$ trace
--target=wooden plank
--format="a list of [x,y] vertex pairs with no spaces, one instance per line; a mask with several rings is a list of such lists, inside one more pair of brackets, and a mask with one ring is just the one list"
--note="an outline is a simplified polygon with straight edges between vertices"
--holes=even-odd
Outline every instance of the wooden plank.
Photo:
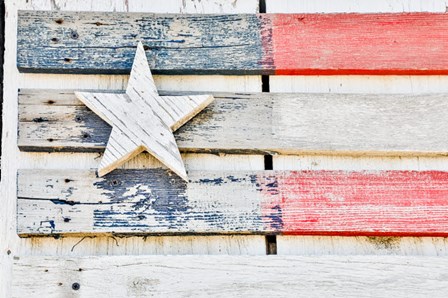
[[228,233],[234,234],[249,233],[256,234],[317,235],[448,236],[448,172],[434,171],[383,171],[361,172],[339,171],[265,171],[209,172],[197,171],[189,173],[190,181],[187,183],[169,171],[161,169],[140,170],[117,170],[101,178],[97,177],[94,171],[72,170],[20,170],[18,178],[18,234],[22,236],[35,235],[136,233],[154,234],[203,233],[217,234]]
[[151,68],[156,73],[185,74],[292,74],[296,75],[337,74],[432,74],[448,74],[447,34],[448,16],[444,13],[368,14],[328,14],[198,15],[169,15],[108,13],[42,12],[21,11],[19,15],[18,46],[18,66],[21,71],[28,72],[93,73],[129,73],[134,49],[139,40],[145,44]]
[[299,0],[265,0],[266,4],[266,12],[271,13],[389,13],[412,12],[446,12],[446,0],[378,0],[374,1],[368,0],[323,0],[319,1]]
[[[260,26],[261,19],[254,14],[238,15],[161,15],[138,13],[106,13],[85,12],[81,14],[72,12],[22,11],[18,13],[20,21],[18,35],[18,66],[23,71],[35,72],[108,73],[129,73],[137,41],[142,41],[146,48],[150,67],[155,73],[186,74],[212,73],[229,74],[257,74],[262,57],[262,41],[260,35]],[[39,49],[34,58],[30,56],[27,42],[33,42],[33,51]],[[39,30],[37,34],[29,34],[35,30]],[[44,70],[37,65],[45,64]],[[93,61],[87,62],[94,57]]]
[[[445,112],[448,108],[445,94],[417,95],[299,94],[262,94],[215,93],[216,101],[175,133],[177,144],[182,152],[274,153],[285,154],[311,153],[357,155],[382,155],[399,156],[408,155],[429,156],[448,154],[448,124]],[[19,94],[19,130],[18,147],[24,151],[81,151],[103,152],[112,128],[80,103],[71,91],[31,90],[21,90]]]
[[401,76],[359,75],[312,76],[298,76],[292,75],[288,76],[270,76],[269,81],[270,91],[276,93],[322,93],[365,94],[400,94],[416,94],[439,93],[448,93],[448,76],[439,75]]
[[[55,257],[16,257],[13,270],[13,297],[28,297],[37,295],[47,297],[89,296],[96,297],[145,297],[149,296],[164,297],[253,297],[268,296],[297,297],[297,293],[306,297],[363,297],[367,296],[382,297],[445,297],[448,289],[448,282],[445,276],[448,264],[448,258],[433,257],[345,256],[308,257],[302,256],[289,257],[271,256],[122,256],[112,257],[59,258]],[[105,287],[113,290],[105,292]]]
[[[86,237],[82,236],[76,237],[41,237],[19,238],[21,244],[17,249],[13,251],[17,254],[40,256],[44,255],[77,257],[82,256],[107,255],[266,255],[265,241],[265,235],[185,235],[175,236],[171,235],[163,236],[137,236],[133,235],[129,237],[102,236],[94,237]],[[8,258],[12,259],[12,255]]]
[[[369,75],[345,75],[323,76],[301,76],[295,75],[287,76],[269,76],[269,82],[270,92],[320,93],[408,93],[412,94],[433,93],[441,93],[448,92],[448,76],[426,75],[411,76]],[[300,0],[265,0],[267,13],[380,13],[421,12],[445,12],[448,2],[444,0],[378,0],[374,1],[368,0],[322,0],[318,1]]]
[[278,255],[307,255],[311,256],[324,255],[385,255],[408,256],[448,256],[448,238],[436,237],[374,237],[370,236],[366,237],[320,236],[277,236],[276,238]]

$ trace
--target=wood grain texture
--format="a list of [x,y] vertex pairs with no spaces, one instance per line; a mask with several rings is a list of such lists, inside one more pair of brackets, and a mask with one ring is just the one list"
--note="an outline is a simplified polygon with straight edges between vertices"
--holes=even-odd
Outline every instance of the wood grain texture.
[[390,237],[364,236],[354,237],[332,236],[285,236],[281,235],[276,237],[277,245],[277,255],[305,255],[309,256],[326,255],[385,255],[408,256],[448,256],[448,238],[436,237]]
[[[138,40],[144,42],[151,68],[155,73],[184,74],[215,73],[226,74],[256,74],[262,59],[262,42],[259,29],[260,19],[255,14],[237,15],[170,15],[107,13],[107,14],[88,12],[80,14],[69,12],[41,12],[21,11],[19,15],[20,22],[18,36],[18,66],[23,71],[39,72],[106,73],[129,73],[132,64],[133,52],[132,48]],[[26,44],[30,42],[33,44],[33,48],[40,57],[30,58]],[[46,70],[35,68],[36,64],[47,64]],[[35,36],[31,31],[39,32]],[[97,66],[92,68],[92,63]]]
[[188,233],[233,234],[249,233],[258,234],[272,233],[305,235],[448,236],[448,173],[439,171],[382,171],[374,172],[323,171],[209,172],[190,172],[188,184],[165,169],[148,169],[144,170],[117,170],[99,179],[93,171],[41,170],[20,170],[18,180],[18,233],[23,236],[31,235],[129,233],[168,234]]
[[[58,239],[47,237],[18,238],[16,234],[16,168],[92,168],[97,166],[97,154],[75,153],[49,153],[18,152],[17,147],[17,88],[46,88],[123,89],[126,85],[127,76],[16,73],[16,41],[17,9],[37,9],[111,11],[161,12],[220,13],[255,13],[259,0],[230,1],[226,0],[154,0],[150,1],[130,0],[38,0],[20,1],[6,1],[7,11],[4,112],[4,119],[2,177],[0,219],[0,297],[11,297],[11,264],[14,255],[59,256],[87,256],[113,254],[133,255],[150,254],[217,254],[264,254],[264,236],[226,236],[215,242],[210,236],[174,237],[170,236],[140,237],[62,237]],[[310,76],[303,82],[290,82],[294,86],[303,86],[302,92],[391,92],[447,92],[448,84],[444,76],[403,76],[398,78],[389,76],[379,77],[365,76],[363,81],[347,75],[341,82],[327,83],[327,76]],[[362,254],[383,253],[404,254],[411,253],[425,255],[448,254],[446,238],[413,238],[409,241],[402,241],[402,249],[378,250],[375,246],[370,250],[359,237],[344,237],[344,246],[334,239],[334,246],[327,245],[327,241],[318,236],[303,236],[307,239],[297,251],[298,242],[280,242],[278,237],[279,253],[289,249],[296,254]],[[261,91],[259,76],[155,76],[159,89],[184,91],[189,90],[244,92]],[[213,155],[203,155],[189,163],[191,168],[216,170],[220,168],[249,169],[249,164],[256,169],[263,169],[249,160],[261,157],[250,155],[235,160]],[[358,158],[348,161],[343,157],[334,157],[331,164],[326,164],[332,169],[341,164],[360,170],[365,166],[370,169],[389,167],[393,170],[401,164],[398,159],[380,158]],[[412,2],[427,8],[428,0],[391,0],[379,11],[377,7],[380,1],[354,1],[352,10],[390,12],[389,6],[406,9],[410,5],[418,9]],[[347,6],[348,1],[342,0],[344,6],[335,7],[336,0],[326,1],[291,0],[287,12],[299,1],[310,7],[321,6],[328,10]],[[410,169],[420,170],[422,158],[412,158],[412,162],[406,163]],[[434,158],[435,169],[445,170],[440,165],[447,161],[445,157]],[[278,92],[297,92],[288,88],[287,84],[280,84],[275,87]],[[145,166],[144,158],[136,158],[131,165]],[[402,276],[392,279],[398,282],[413,269],[409,265]],[[387,281],[382,281],[374,293],[385,290]],[[383,276],[379,273],[367,276],[365,280]],[[427,280],[426,276],[413,284],[418,285]],[[380,80],[381,84],[368,84],[373,80]],[[318,164],[322,169],[326,165],[322,162]],[[243,9],[251,4],[253,9]],[[100,280],[97,284],[104,290]],[[11,256],[5,253],[11,249]],[[436,296],[433,291],[427,295]],[[272,5],[281,0],[273,0]],[[294,239],[303,237],[294,235]],[[445,0],[441,7],[445,8]]]
[[125,94],[118,93],[75,92],[76,97],[81,101],[91,110],[109,124],[112,128],[98,171],[100,177],[110,172],[134,157],[144,151],[148,152],[186,181],[188,180],[184,164],[174,137],[173,132],[186,123],[215,99],[211,95],[204,95],[168,97],[161,97],[158,92],[150,70],[148,64],[142,43],[139,41]]
[[[130,257],[119,257],[62,258],[52,257],[21,257],[14,261],[13,276],[13,297],[28,297],[37,295],[48,297],[88,296],[97,297],[145,297],[149,296],[164,297],[255,297],[266,296],[296,297],[299,292],[301,296],[312,297],[422,297],[445,297],[448,286],[446,276],[448,258],[420,257],[359,256],[355,257],[333,256],[322,257],[238,256],[148,256]],[[78,283],[79,289],[73,290],[73,283]]]
[[[0,254],[2,259],[0,269],[0,297],[10,297],[12,278],[11,270],[13,255],[69,255],[73,254],[82,255],[126,254],[131,255],[158,253],[203,254],[225,253],[238,254],[264,254],[264,236],[258,236],[237,238],[232,236],[224,237],[222,241],[214,241],[207,237],[192,237],[177,241],[177,238],[161,237],[148,241],[143,237],[97,237],[93,238],[73,237],[61,238],[57,240],[50,237],[40,238],[19,238],[16,232],[17,178],[17,168],[73,168],[84,168],[97,167],[97,154],[73,153],[42,154],[20,152],[17,148],[17,92],[18,88],[48,88],[55,89],[66,88],[87,89],[122,89],[126,87],[127,75],[84,75],[62,74],[52,75],[46,74],[18,73],[16,64],[17,26],[17,9],[92,11],[118,11],[139,10],[147,12],[162,11],[172,13],[186,12],[193,13],[255,13],[259,0],[230,1],[226,0],[176,1],[166,0],[155,0],[139,6],[140,0],[30,0],[26,1],[12,0],[5,1],[6,13],[4,76],[4,95],[3,110],[8,112],[3,114],[2,155],[0,197]],[[241,92],[261,91],[260,77],[254,76],[159,76],[155,78],[157,85],[169,90],[205,90]],[[262,166],[262,157],[248,155],[235,159],[228,156],[223,158],[213,155],[202,155],[193,164],[204,169],[221,166],[237,169],[261,169],[254,160],[259,159]],[[137,166],[148,166],[145,159],[137,158],[130,163]]]
[[403,76],[357,75],[312,76],[301,76],[293,75],[285,76],[269,76],[270,91],[274,93],[329,93],[352,94],[411,94],[448,93],[448,76],[440,75]]
[[321,75],[350,74],[401,75],[448,74],[448,57],[446,53],[448,17],[443,13],[371,14],[309,14],[227,15],[184,16],[180,15],[76,13],[68,12],[42,12],[22,11],[19,15],[18,48],[18,68],[25,72],[128,73],[132,63],[132,46],[139,40],[145,44],[151,68],[157,73],[184,74],[242,74]]
[[[445,112],[448,108],[445,94],[415,95],[281,94],[214,93],[216,100],[200,114],[175,133],[177,143],[181,151],[186,152],[268,153],[291,154],[308,153],[358,155],[410,155],[427,156],[444,155],[448,153],[448,124]],[[82,151],[99,152],[103,151],[111,131],[109,126],[80,103],[71,91],[31,90],[21,90],[19,94],[19,130],[18,147],[24,151]]]

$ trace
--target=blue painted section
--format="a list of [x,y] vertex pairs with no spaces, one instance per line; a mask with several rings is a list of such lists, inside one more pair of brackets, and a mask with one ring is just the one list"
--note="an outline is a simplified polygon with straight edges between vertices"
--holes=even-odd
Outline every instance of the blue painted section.
[[218,177],[220,178],[208,179],[209,178],[201,179],[200,178],[199,183],[208,184],[212,184],[218,186],[223,184],[224,180],[222,177]]
[[[164,221],[164,225],[175,226],[180,223],[176,215],[186,213],[189,209],[186,193],[186,182],[168,171],[150,169],[145,171],[139,170],[126,170],[126,179],[124,179],[123,170],[116,170],[107,175],[101,181],[94,184],[97,188],[105,190],[104,194],[114,203],[123,203],[130,204],[131,211],[123,212],[111,210],[96,210],[94,213],[94,225],[99,227],[103,226],[114,227],[128,226],[133,227],[144,227],[148,225],[138,223],[146,219],[145,213],[149,210],[153,213],[158,215],[159,219]],[[134,200],[139,197],[138,201]]]
[[284,224],[283,221],[283,211],[281,205],[279,204],[272,205],[271,202],[278,202],[280,193],[279,188],[278,175],[264,175],[257,179],[255,183],[258,191],[262,194],[265,200],[266,204],[262,204],[262,215],[263,221],[265,225],[266,230],[277,232],[282,232]]
[[272,230],[277,232],[281,232],[283,229],[284,224],[283,222],[282,213],[282,209],[280,205],[276,205],[272,207],[271,208],[270,213],[267,215],[265,217],[268,226],[267,230]]
[[225,207],[225,200],[201,202],[194,198],[188,198],[188,185],[199,184],[205,186],[211,192],[220,191],[223,184],[233,183],[237,185],[242,183],[253,184],[255,178],[250,175],[219,177],[214,177],[207,179],[192,179],[188,184],[168,170],[154,169],[147,169],[143,170],[116,170],[95,182],[94,186],[104,191],[103,194],[112,202],[101,204],[94,212],[94,228],[98,230],[114,228],[127,228],[131,231],[146,231],[184,232],[198,232],[191,228],[199,225],[206,232],[212,232],[224,231],[233,232],[244,231],[248,232],[263,231],[264,224],[258,205],[254,205],[253,210],[239,213],[231,210]]
[[263,20],[254,14],[236,15],[169,15],[108,13],[95,12],[20,11],[18,23],[18,43],[17,64],[20,71],[27,72],[82,73],[117,73],[128,74],[131,68],[137,43],[141,40],[144,45],[151,68],[154,73],[173,74],[260,74],[267,62],[263,60],[263,44],[260,33]]

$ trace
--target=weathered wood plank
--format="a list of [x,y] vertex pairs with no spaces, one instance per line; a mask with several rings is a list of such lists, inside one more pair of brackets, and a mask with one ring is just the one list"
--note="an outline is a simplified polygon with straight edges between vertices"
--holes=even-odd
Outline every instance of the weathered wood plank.
[[[278,255],[306,255],[310,256],[325,255],[385,255],[408,256],[448,256],[448,238],[444,237],[381,237],[363,236],[355,237],[333,236],[296,236],[277,236],[276,238]],[[38,239],[51,239],[46,237]]]
[[448,74],[447,40],[448,16],[444,13],[370,14],[319,14],[217,15],[171,15],[107,13],[41,12],[21,11],[19,15],[18,36],[18,66],[21,71],[28,72],[87,73],[128,73],[131,67],[133,52],[138,40],[145,44],[151,68],[156,73],[185,74],[305,74]]
[[[13,269],[13,297],[29,297],[37,295],[45,297],[66,297],[74,295],[100,297],[143,297],[151,296],[162,297],[252,297],[269,296],[296,297],[299,292],[300,296],[313,297],[392,297],[445,297],[448,289],[446,274],[448,259],[439,257],[343,256],[310,257],[250,256],[150,256],[123,257],[110,257],[59,258],[55,257],[16,257]],[[105,287],[113,290],[105,292]]]
[[377,235],[448,236],[448,172],[432,171],[386,171],[370,172],[322,171],[196,172],[189,173],[190,181],[186,182],[169,171],[161,169],[141,170],[117,170],[101,178],[97,177],[94,171],[74,170],[20,170],[18,178],[18,233],[23,236],[32,235],[130,233],[140,234],[203,233],[217,234],[228,233],[324,235]]
[[[18,44],[18,67],[23,71],[35,72],[110,73],[129,73],[137,41],[144,42],[150,66],[154,73],[187,74],[211,73],[230,74],[259,74],[263,51],[260,25],[263,20],[254,14],[238,15],[174,15],[131,13],[113,13],[83,12],[82,14],[70,12],[44,12],[20,11],[19,15]],[[34,50],[36,57],[29,56]],[[29,34],[33,30],[37,34]],[[94,57],[94,61],[87,62]],[[39,65],[46,65],[42,69]],[[27,46],[33,43],[33,47]]]
[[[259,93],[247,94],[222,93],[213,95],[217,100],[175,133],[177,144],[182,152],[278,153],[285,154],[312,153],[362,155],[383,155],[396,156],[408,155],[429,156],[448,154],[448,122],[446,116],[448,105],[445,94],[411,95],[309,94],[265,94]],[[111,127],[89,110],[78,101],[72,91],[30,90],[19,90],[19,130],[18,147],[24,151],[84,151],[99,152],[103,151],[111,131]]]

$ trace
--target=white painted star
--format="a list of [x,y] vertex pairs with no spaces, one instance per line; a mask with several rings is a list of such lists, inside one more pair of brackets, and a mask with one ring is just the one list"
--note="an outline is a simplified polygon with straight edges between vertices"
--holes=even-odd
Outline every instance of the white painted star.
[[107,93],[74,92],[78,99],[105,121],[112,126],[112,131],[98,169],[98,175],[102,176],[110,172],[125,162],[143,151],[147,151],[182,178],[187,181],[187,174],[178,148],[172,132],[176,130],[192,118],[214,100],[213,96],[209,95],[183,96],[159,96],[144,52],[143,45],[139,42],[127,88],[125,94]]

